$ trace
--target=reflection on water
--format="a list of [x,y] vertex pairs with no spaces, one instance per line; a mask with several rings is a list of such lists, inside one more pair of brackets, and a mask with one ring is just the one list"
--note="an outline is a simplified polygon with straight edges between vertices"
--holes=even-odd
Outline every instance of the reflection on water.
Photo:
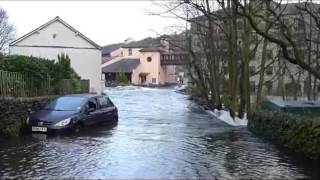
[[124,179],[129,178],[215,178],[265,178],[269,179],[278,178],[296,178],[319,177],[319,173],[313,168],[301,163],[295,162],[293,157],[271,144],[254,136],[243,127],[231,127],[209,116],[188,100],[187,96],[175,93],[172,89],[157,89],[127,87],[109,89],[107,92],[119,109],[119,124],[107,125],[101,125],[83,130],[77,134],[67,135],[48,136],[36,134],[32,134],[20,139],[10,140],[0,138],[0,173],[2,177],[20,178],[32,177],[43,178],[110,178]]

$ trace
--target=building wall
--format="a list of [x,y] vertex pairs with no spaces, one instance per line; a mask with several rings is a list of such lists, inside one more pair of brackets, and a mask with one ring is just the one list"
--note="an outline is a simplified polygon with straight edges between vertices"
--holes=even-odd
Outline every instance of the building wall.
[[[126,58],[140,58],[140,63],[137,68],[133,70],[132,77],[132,83],[135,84],[140,85],[141,83],[139,75],[141,73],[149,73],[149,75],[147,76],[145,84],[141,84],[143,85],[147,85],[151,84],[158,85],[162,85],[176,83],[176,81],[175,66],[161,66],[160,63],[160,52],[141,52],[139,51],[143,48],[131,48],[132,50],[132,54],[133,55],[129,56],[129,48],[121,48],[111,53],[117,54],[121,54],[122,55],[118,57],[101,65],[101,68],[105,67],[116,62],[121,60],[125,57]],[[148,62],[147,59],[149,57],[153,58],[151,62]],[[154,79],[155,77],[156,81],[154,84],[152,81],[153,77]]]
[[175,66],[173,65],[168,65],[166,66],[161,66],[160,71],[160,78],[162,82],[162,84],[172,84],[177,82],[175,70]]
[[71,61],[71,65],[74,70],[80,75],[82,79],[90,79],[90,92],[101,92],[102,85],[101,78],[101,70],[100,66],[101,62],[101,50],[96,47],[90,43],[78,34],[70,29],[58,20],[53,22],[44,28],[20,41],[10,46],[9,53],[13,55],[22,55],[39,57],[57,60],[57,56],[61,53],[66,53],[70,57]]
[[129,54],[129,50],[130,48],[122,48],[123,56],[127,57],[140,57],[141,56],[141,52],[139,51],[143,48],[131,48],[132,51],[132,55],[130,56]]
[[166,83],[171,83],[169,84],[176,83],[177,81],[176,73],[175,68],[175,66],[174,65],[170,65],[165,67],[166,69],[166,73],[167,71],[166,76]]
[[102,84],[101,79],[101,70],[100,66],[101,60],[101,54],[100,50],[96,49],[83,49],[61,48],[55,48],[33,47],[22,47],[10,46],[10,54],[14,55],[15,54],[20,55],[33,56],[51,59],[57,60],[57,55],[63,52],[64,53],[68,54],[71,60],[71,67],[80,75],[82,79],[90,79],[90,92],[101,92],[102,89],[101,84]]
[[[265,72],[264,78],[264,82],[271,81],[271,91],[268,91],[267,83],[264,83],[263,94],[268,95],[279,95],[282,90],[280,84],[289,85],[292,81],[292,76],[297,82],[299,74],[297,73],[302,69],[295,65],[290,63],[286,60],[282,58],[279,59],[279,52],[280,48],[276,44],[268,43],[267,51],[270,51],[271,55],[268,59],[267,57],[266,66],[270,63],[275,59],[276,59],[275,63],[274,63],[268,67],[272,70],[272,74],[268,74]],[[254,68],[255,72],[259,71],[262,57],[263,41],[261,37],[257,35],[257,41],[261,39],[261,41],[255,53],[255,57],[251,60],[249,66]],[[301,30],[301,26],[298,25],[298,21],[296,21],[296,17],[302,19],[300,14],[296,16],[291,15],[286,18],[287,22],[293,26],[292,33],[295,36],[300,36],[303,31],[303,27]],[[203,49],[201,46],[201,38],[198,37],[197,33],[197,25],[199,22],[191,24],[191,31],[195,32],[192,37],[193,39],[193,49],[198,52],[203,53]],[[215,36],[217,36],[214,42],[218,44],[222,43],[222,47],[220,49],[227,48],[226,43],[227,42],[224,33],[221,31],[219,26],[215,26]],[[255,75],[250,77],[250,83],[252,83],[254,91],[255,92],[251,92],[256,94],[259,81],[259,75],[258,73]],[[304,86],[304,82],[307,78],[307,72],[302,72],[300,79],[300,92],[297,94],[304,94],[305,87]],[[284,75],[279,77],[280,72],[279,70],[280,68],[279,63],[285,64],[291,72],[291,74],[286,70]],[[286,94],[292,93],[293,89],[287,88]],[[270,29],[274,33],[278,33],[278,29]],[[308,46],[304,46],[302,41],[298,43],[304,47],[308,48]],[[304,20],[308,21],[309,18],[304,17]],[[239,31],[240,38],[242,31]],[[252,36],[257,33],[252,32]],[[307,25],[306,31],[309,32]],[[254,48],[255,44],[253,44],[252,49]],[[299,40],[299,38],[295,37],[295,39]],[[315,50],[316,47],[311,47]],[[318,37],[312,37],[315,39]]]
[[164,66],[160,66],[159,71],[159,83],[163,85],[164,84],[166,83],[166,72],[167,74],[166,67]]
[[123,53],[123,49],[121,48],[117,49],[116,50],[111,52],[110,55],[112,57],[123,56],[122,51]]
[[94,46],[71,30],[65,26],[65,25],[58,21],[54,22],[48,26],[40,30],[39,32],[32,35],[15,44],[15,45],[34,46],[32,45],[43,46],[53,46],[74,47],[91,48],[95,48]]
[[[135,84],[140,84],[140,79],[139,74],[142,73],[149,73],[146,77],[146,82],[142,85],[147,85],[152,84],[159,85],[163,83],[165,81],[161,78],[160,80],[160,73],[161,75],[160,68],[160,53],[158,52],[143,52],[145,53],[141,53],[140,59],[140,63],[136,69],[134,69],[132,76],[132,83]],[[147,58],[150,57],[152,58],[151,62],[149,62],[148,63]],[[153,84],[152,80],[154,77],[156,81]]]

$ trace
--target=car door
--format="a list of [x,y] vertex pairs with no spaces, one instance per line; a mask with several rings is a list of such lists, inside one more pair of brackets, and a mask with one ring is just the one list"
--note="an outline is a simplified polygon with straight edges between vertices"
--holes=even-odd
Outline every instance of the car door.
[[97,100],[94,98],[90,98],[86,104],[85,111],[85,117],[83,119],[83,124],[86,125],[91,125],[95,124],[99,122],[99,112]]
[[98,99],[98,101],[100,105],[100,109],[101,113],[100,117],[101,121],[105,122],[113,119],[114,117],[115,111],[114,113],[115,109],[115,108],[113,104],[109,99],[107,96],[100,96]]

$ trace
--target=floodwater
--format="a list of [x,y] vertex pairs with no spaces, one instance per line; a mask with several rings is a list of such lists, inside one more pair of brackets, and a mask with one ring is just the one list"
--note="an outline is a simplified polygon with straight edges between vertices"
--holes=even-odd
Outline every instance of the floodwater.
[[11,140],[0,138],[0,176],[6,178],[65,178],[136,179],[157,179],[180,178],[186,179],[211,178],[250,178],[281,179],[304,178],[320,178],[319,173],[315,166],[310,168],[309,164],[297,161],[295,157],[264,140],[255,136],[247,131],[245,127],[232,127],[210,116],[189,100],[187,96],[177,93],[172,89],[158,89],[131,87],[107,89],[107,92],[119,109],[119,124],[94,127],[83,130],[77,134],[70,135],[48,136],[37,134],[28,135],[23,138]]

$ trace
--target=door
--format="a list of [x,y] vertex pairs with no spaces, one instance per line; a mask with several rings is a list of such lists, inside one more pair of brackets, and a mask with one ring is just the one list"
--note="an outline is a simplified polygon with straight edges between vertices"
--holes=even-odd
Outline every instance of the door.
[[100,110],[100,121],[102,122],[106,122],[114,119],[116,115],[116,109],[114,105],[110,99],[106,96],[100,96],[98,99],[99,105],[100,107],[99,112]]
[[86,104],[85,110],[85,114],[83,120],[83,124],[86,125],[92,125],[99,122],[99,112],[97,100],[94,98],[90,98]]

